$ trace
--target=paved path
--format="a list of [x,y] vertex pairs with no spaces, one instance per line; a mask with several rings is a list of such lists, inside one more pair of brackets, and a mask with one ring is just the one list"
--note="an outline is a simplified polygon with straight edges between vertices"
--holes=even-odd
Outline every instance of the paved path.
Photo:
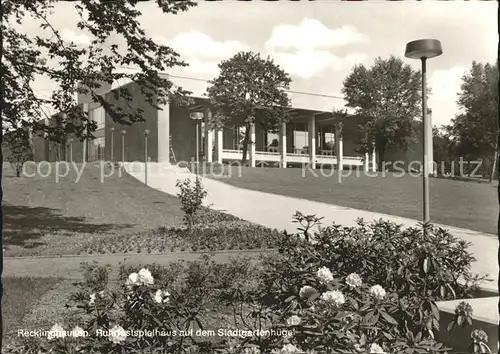
[[[295,232],[297,224],[292,223],[292,215],[297,211],[306,214],[314,214],[324,217],[324,224],[336,223],[347,226],[355,226],[355,220],[362,217],[366,220],[383,219],[390,220],[408,227],[418,227],[418,221],[401,217],[365,211],[318,202],[249,190],[238,188],[210,178],[203,178],[203,184],[208,193],[205,204],[220,210],[225,210],[243,219],[272,228]],[[470,250],[478,260],[473,265],[473,272],[480,274],[489,274],[491,281],[485,282],[482,287],[487,290],[497,292],[498,276],[498,264],[497,257],[498,243],[496,235],[482,233],[474,231],[440,224],[454,235],[471,243]],[[173,166],[154,163],[148,163],[148,186],[172,195],[177,195],[178,189],[175,185],[177,179],[189,178],[194,180],[195,176],[186,169]],[[144,183],[144,164],[126,164],[125,168],[128,173]]]
[[[95,261],[102,265],[110,264],[116,272],[120,263],[124,263],[133,265],[148,264],[168,265],[170,263],[182,260],[187,261],[194,261],[199,259],[204,254],[211,254],[208,252],[201,252],[197,253],[189,252],[174,252],[166,254],[146,254],[96,255],[74,256],[46,257],[8,257],[4,258],[4,266],[3,277],[52,277],[68,279],[82,279],[81,263],[86,262],[91,263]],[[221,251],[212,253],[212,259],[216,262],[226,263],[232,258],[240,255],[257,258],[260,254],[270,252],[268,251]]]

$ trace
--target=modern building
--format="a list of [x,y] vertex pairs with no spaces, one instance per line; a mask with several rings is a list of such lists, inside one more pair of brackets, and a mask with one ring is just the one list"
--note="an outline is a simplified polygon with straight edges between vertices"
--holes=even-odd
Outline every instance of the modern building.
[[[210,130],[206,122],[213,109],[208,99],[203,97],[192,97],[194,103],[187,107],[171,103],[157,109],[149,104],[137,85],[131,81],[114,85],[103,85],[100,92],[107,101],[125,109],[141,109],[144,121],[129,125],[117,123],[108,115],[100,105],[84,95],[78,97],[79,104],[96,124],[95,139],[84,141],[68,138],[63,147],[45,143],[44,149],[34,147],[38,159],[54,160],[55,156],[65,160],[78,162],[102,160],[123,161],[147,161],[177,163],[181,161],[190,162],[196,160],[197,148],[200,161],[224,163],[231,163],[242,159],[242,127],[228,127],[218,130]],[[323,165],[333,166],[338,169],[349,167],[375,171],[376,150],[369,154],[358,153],[358,126],[366,121],[363,117],[352,115],[347,118],[340,129],[339,117],[329,111],[294,107],[290,109],[292,119],[280,127],[279,131],[274,133],[266,131],[263,118],[258,116],[251,130],[248,152],[248,166],[274,166],[283,168],[297,165],[310,164],[311,169]],[[132,98],[131,102],[117,98],[114,91],[119,87],[128,89]],[[145,130],[148,130],[147,141],[147,158]],[[202,118],[197,120],[192,117]]]

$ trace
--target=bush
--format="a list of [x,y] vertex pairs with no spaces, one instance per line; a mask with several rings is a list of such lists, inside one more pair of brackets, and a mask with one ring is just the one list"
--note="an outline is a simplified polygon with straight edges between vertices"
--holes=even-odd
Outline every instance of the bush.
[[[93,352],[106,353],[127,353],[132,352],[253,354],[262,353],[442,353],[445,349],[435,336],[439,328],[439,311],[435,301],[457,296],[467,296],[473,292],[474,284],[459,284],[458,278],[475,279],[468,271],[472,258],[466,249],[467,245],[449,235],[446,231],[426,225],[426,232],[412,228],[404,229],[395,224],[383,221],[367,223],[360,220],[355,228],[335,225],[311,232],[311,228],[320,219],[298,213],[294,218],[303,226],[300,233],[278,238],[278,253],[264,257],[258,264],[245,260],[236,260],[228,264],[216,264],[206,257],[199,262],[161,267],[154,265],[142,268],[122,266],[120,270],[120,287],[117,292],[107,288],[105,271],[94,268],[87,272],[80,292],[73,297],[74,306],[83,310],[81,329],[90,332],[88,337],[46,340],[23,347],[22,353],[48,352],[55,353]],[[237,330],[240,335],[223,338],[196,336],[196,329],[222,328]],[[471,324],[471,309],[465,304],[459,304],[454,321],[457,327]],[[471,336],[473,351],[485,349],[485,334],[476,331]],[[146,331],[156,334],[151,337],[125,335],[124,329]],[[97,329],[116,330],[111,337],[93,335]],[[173,335],[174,331],[195,330],[190,336]],[[97,294],[93,289],[107,289]]]
[[180,190],[178,197],[182,204],[182,209],[185,213],[184,217],[184,221],[188,228],[191,228],[195,221],[196,214],[200,209],[202,205],[203,200],[207,194],[202,185],[200,178],[196,177],[194,185],[190,179],[180,180],[177,181],[176,185]]
[[[225,296],[226,305],[232,307],[238,314],[240,328],[245,328],[294,329],[293,338],[252,338],[239,341],[240,348],[258,347],[261,351],[284,348],[290,352],[294,350],[336,353],[380,352],[399,353],[435,353],[443,351],[443,345],[436,340],[435,334],[439,329],[439,311],[435,301],[470,296],[475,292],[477,277],[472,276],[469,271],[473,258],[467,251],[467,244],[453,237],[445,230],[426,225],[426,233],[414,228],[405,229],[393,223],[381,221],[369,223],[359,220],[357,227],[343,227],[336,225],[322,228],[317,232],[311,232],[311,227],[321,220],[313,216],[307,216],[297,213],[294,220],[302,225],[301,233],[280,240],[279,254],[266,257],[263,267],[266,271],[261,274],[262,285],[257,291],[243,293],[238,289],[229,289]],[[469,281],[464,284],[459,283],[460,277]],[[257,319],[249,326],[247,318]],[[254,304],[242,310],[247,304]],[[457,322],[464,322],[457,317]]]

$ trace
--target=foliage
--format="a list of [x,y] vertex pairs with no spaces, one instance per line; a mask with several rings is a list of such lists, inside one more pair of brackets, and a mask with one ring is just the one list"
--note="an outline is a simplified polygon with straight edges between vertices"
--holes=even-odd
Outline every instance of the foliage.
[[[75,94],[86,95],[102,105],[113,120],[125,124],[143,120],[141,110],[124,110],[106,101],[99,91],[101,85],[110,85],[116,80],[128,78],[135,82],[150,104],[157,107],[168,99],[182,99],[187,91],[173,89],[173,83],[160,73],[171,67],[186,65],[172,48],[157,44],[147,36],[140,23],[141,12],[136,8],[137,0],[113,2],[85,1],[73,3],[79,19],[76,24],[78,29],[91,36],[89,46],[81,46],[65,40],[52,21],[58,3],[52,0],[32,1],[9,0],[1,2],[3,48],[1,68],[3,82],[1,98],[3,130],[18,129],[22,121],[38,130],[45,130],[48,138],[58,140],[62,132],[75,134],[81,138],[91,136],[96,127],[77,104]],[[160,11],[166,14],[178,14],[197,4],[193,1],[166,0],[157,3]],[[48,76],[56,88],[49,98],[41,97],[35,92],[35,80],[38,75]],[[27,35],[21,30],[23,23],[32,18],[39,22],[40,32],[33,36]],[[61,114],[61,123],[54,125],[45,125],[41,119],[50,118],[44,109],[48,107]],[[131,96],[127,89],[120,89],[115,93],[130,102]],[[119,69],[123,66],[134,66],[138,70],[128,73]],[[123,48],[114,42],[119,38],[127,45]]]
[[190,179],[181,180],[177,180],[176,187],[178,187],[180,190],[177,196],[180,200],[182,204],[182,209],[185,213],[184,217],[184,221],[188,228],[191,228],[195,222],[196,214],[201,208],[203,201],[207,194],[208,191],[204,190],[200,177],[196,177],[194,185]]
[[487,165],[487,170],[486,174],[490,175],[492,172],[491,168],[496,158],[498,127],[497,118],[498,96],[498,65],[484,64],[474,61],[470,70],[463,75],[462,80],[461,91],[457,102],[463,111],[455,117],[449,127],[456,151],[457,156],[460,156],[467,160],[475,160],[482,158]]
[[219,64],[220,73],[218,77],[209,82],[210,86],[207,90],[207,94],[213,104],[214,110],[211,119],[211,124],[217,126],[237,126],[246,128],[243,143],[243,151],[242,162],[246,162],[248,145],[250,141],[250,133],[251,125],[255,123],[257,116],[262,117],[265,130],[276,132],[280,123],[288,119],[287,109],[290,105],[290,101],[286,92],[289,88],[291,80],[288,74],[284,71],[269,57],[265,59],[261,58],[260,54],[251,52],[239,52],[230,59],[223,61]]
[[[92,138],[96,125],[76,102],[76,94],[84,95],[101,104],[114,121],[125,124],[143,120],[141,110],[125,109],[106,101],[99,91],[100,86],[110,86],[117,80],[127,78],[136,83],[148,103],[156,108],[169,100],[183,103],[188,90],[174,89],[173,84],[163,73],[168,68],[186,65],[172,48],[155,43],[146,33],[140,22],[141,13],[137,8],[138,0],[116,1],[85,1],[72,3],[78,16],[77,28],[92,37],[90,44],[85,47],[64,40],[60,32],[55,26],[54,18],[58,2],[54,0],[6,0],[1,2],[0,9],[2,41],[2,59],[0,65],[0,74],[2,81],[0,88],[0,104],[2,116],[2,133],[26,127],[32,128],[33,134],[43,131],[49,140],[60,137],[62,126],[64,133],[75,134],[79,139]],[[193,0],[163,0],[155,2],[162,13],[175,15],[197,5]],[[37,80],[41,76],[49,78],[54,89],[50,97],[42,97],[36,92]],[[51,118],[46,108],[62,114],[63,120],[60,125],[45,124],[45,120]],[[38,21],[40,29],[33,35],[24,34],[25,22]],[[130,103],[132,95],[125,86],[113,92]],[[118,69],[123,66],[133,66],[133,73]],[[116,41],[125,43],[121,48]]]
[[[15,353],[74,353],[78,351],[88,353],[215,353],[235,354],[264,353],[443,353],[447,349],[433,336],[439,328],[439,312],[435,301],[449,298],[449,293],[461,296],[472,291],[465,286],[458,286],[453,279],[463,275],[471,260],[464,247],[445,232],[427,225],[425,236],[412,229],[402,230],[400,226],[382,221],[369,224],[360,221],[356,227],[328,226],[313,230],[322,219],[315,216],[297,213],[294,220],[300,225],[298,234],[284,234],[278,254],[263,257],[261,264],[247,259],[236,259],[226,264],[217,264],[208,257],[192,263],[177,262],[164,267],[159,265],[139,266],[122,265],[119,271],[120,287],[115,290],[108,287],[105,269],[91,267],[69,305],[81,311],[70,324],[79,326],[90,335],[80,338],[56,338],[28,342]],[[454,326],[464,326],[470,324],[471,307],[464,303],[457,307]],[[476,331],[471,334],[471,349],[475,352],[487,347],[484,332]],[[238,336],[201,335],[198,330],[216,330],[220,327],[237,330]],[[113,329],[110,336],[96,336],[97,329]],[[360,247],[366,255],[366,261],[357,256]],[[144,331],[152,336],[138,336],[133,330]],[[191,334],[184,336],[179,332],[192,330]]]
[[355,108],[357,114],[369,117],[369,121],[360,128],[360,137],[363,147],[363,152],[371,152],[375,147],[378,154],[379,167],[383,165],[385,153],[389,146],[395,146],[407,150],[411,142],[416,141],[412,128],[414,121],[419,115],[421,111],[421,75],[419,71],[414,71],[410,65],[405,65],[401,59],[392,56],[387,59],[377,58],[373,66],[368,68],[361,64],[354,67],[352,71],[344,80],[342,91],[348,107]]
[[[475,286],[469,282],[463,285],[457,281],[462,276],[474,283],[474,278],[467,272],[473,259],[466,249],[466,244],[454,238],[445,231],[426,225],[426,234],[416,229],[404,229],[393,223],[380,221],[368,224],[360,220],[356,227],[341,227],[337,225],[322,227],[316,232],[310,231],[322,220],[312,215],[303,215],[297,212],[295,221],[301,225],[300,233],[284,240],[279,249],[279,255],[265,257],[263,267],[266,271],[261,274],[262,286],[254,292],[243,292],[236,288],[227,290],[226,304],[233,307],[239,319],[238,328],[294,328],[293,339],[273,338],[252,338],[239,341],[240,347],[257,346],[261,350],[293,345],[305,352],[351,353],[368,352],[381,347],[387,353],[435,353],[443,351],[443,345],[436,341],[435,335],[439,329],[439,311],[435,301],[459,297],[469,297],[475,292]],[[237,310],[247,303],[247,311]],[[254,319],[254,323],[248,323],[248,318]]]
[[29,132],[25,129],[18,129],[18,130],[9,132],[3,135],[3,145],[6,149],[7,160],[8,160],[14,169],[16,173],[16,177],[20,177],[24,167],[25,162],[29,161],[33,159],[33,150],[29,136]]

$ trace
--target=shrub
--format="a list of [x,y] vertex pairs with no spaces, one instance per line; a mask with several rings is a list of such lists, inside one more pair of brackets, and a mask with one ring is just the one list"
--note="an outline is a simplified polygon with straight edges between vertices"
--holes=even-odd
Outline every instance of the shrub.
[[[151,265],[142,269],[123,265],[120,270],[120,287],[117,292],[107,289],[102,293],[91,293],[92,289],[101,289],[106,281],[103,271],[95,268],[86,275],[81,291],[73,297],[74,306],[83,310],[82,329],[90,333],[88,337],[47,340],[23,348],[23,353],[47,352],[58,353],[88,352],[111,353],[147,352],[178,353],[283,353],[443,353],[446,348],[434,337],[439,325],[439,311],[435,301],[470,294],[473,284],[459,284],[459,277],[473,278],[468,270],[472,259],[463,243],[451,237],[446,231],[426,225],[426,232],[414,229],[403,229],[398,225],[381,221],[367,224],[360,220],[356,227],[323,226],[316,233],[310,230],[320,219],[298,213],[295,220],[303,226],[298,234],[286,234],[278,240],[278,253],[264,257],[260,263],[238,259],[228,264],[217,264],[205,256],[200,262],[171,264],[167,267]],[[241,336],[226,338],[210,338],[193,335],[188,336],[172,335],[173,331],[220,327],[223,322],[226,329],[237,329]],[[471,316],[470,308],[462,303],[457,309],[454,322],[458,326],[469,325]],[[474,332],[471,336],[473,351],[484,350],[486,339],[484,333]],[[124,329],[146,331],[156,334],[150,337],[124,335]],[[96,329],[115,329],[115,335],[108,337],[94,335]]]
[[195,221],[196,214],[200,209],[202,205],[203,201],[207,194],[202,185],[200,178],[196,177],[194,185],[190,179],[181,180],[177,180],[176,186],[180,189],[178,196],[180,200],[182,205],[182,209],[185,213],[184,217],[184,221],[188,228],[191,228]]
[[[297,213],[294,220],[302,226],[301,233],[280,239],[279,254],[265,257],[263,267],[266,271],[261,274],[261,285],[257,291],[243,292],[239,289],[229,289],[225,296],[226,305],[232,307],[238,314],[240,328],[294,329],[293,338],[248,338],[231,345],[243,348],[255,346],[261,350],[294,350],[336,353],[379,352],[402,353],[435,353],[444,351],[443,345],[436,340],[435,334],[439,329],[439,311],[435,301],[470,296],[475,292],[477,277],[473,277],[469,271],[473,258],[467,251],[467,244],[453,237],[445,230],[425,225],[426,232],[413,228],[405,229],[394,223],[381,221],[370,223],[359,220],[356,227],[342,227],[338,225],[322,227],[316,232],[311,231],[313,226],[321,220],[312,215],[307,216]],[[460,278],[470,280],[464,284],[459,283]],[[457,316],[456,321],[464,323],[462,317]],[[248,324],[248,318],[256,319]]]

